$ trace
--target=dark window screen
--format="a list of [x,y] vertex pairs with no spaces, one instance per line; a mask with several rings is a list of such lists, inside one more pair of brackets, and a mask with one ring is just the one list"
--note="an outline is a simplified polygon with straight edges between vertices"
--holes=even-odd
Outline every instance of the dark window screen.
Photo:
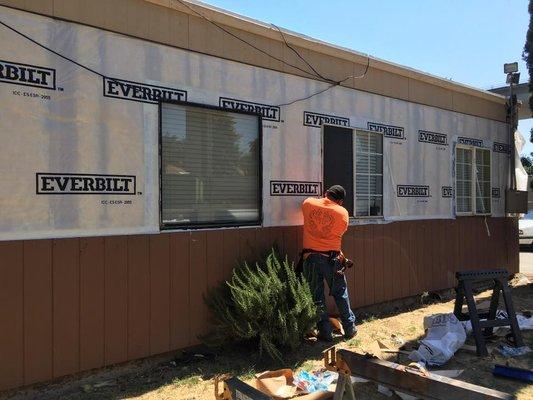
[[354,214],[353,209],[353,130],[346,128],[330,126],[324,126],[324,132],[323,145],[324,151],[323,155],[324,175],[324,190],[333,185],[338,184],[344,187],[346,191],[346,197],[343,205],[348,211],[351,216]]

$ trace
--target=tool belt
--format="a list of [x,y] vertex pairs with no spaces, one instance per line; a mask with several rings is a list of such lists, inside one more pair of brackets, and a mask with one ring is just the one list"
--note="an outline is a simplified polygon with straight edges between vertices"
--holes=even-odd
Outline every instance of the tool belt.
[[318,254],[329,258],[332,259],[336,258],[340,253],[340,251],[326,250],[328,251],[321,251],[310,249],[303,249],[300,253],[300,257],[305,257],[306,254]]
[[311,249],[303,249],[301,250],[299,260],[296,266],[296,272],[297,276],[301,276],[303,273],[303,267],[304,261],[306,257],[304,256],[311,254],[318,254],[322,256],[326,257],[330,260],[334,259],[340,255],[340,251],[319,251]]
[[[303,266],[305,258],[305,255],[314,254],[318,254],[328,258],[328,261],[333,261],[341,256],[341,252],[332,250],[328,251],[319,251],[311,249],[303,249],[300,253],[298,264],[296,266],[296,272],[297,276],[301,276],[303,273]],[[345,270],[353,266],[353,261],[346,258],[342,255],[341,260],[341,268],[338,272],[344,273]]]

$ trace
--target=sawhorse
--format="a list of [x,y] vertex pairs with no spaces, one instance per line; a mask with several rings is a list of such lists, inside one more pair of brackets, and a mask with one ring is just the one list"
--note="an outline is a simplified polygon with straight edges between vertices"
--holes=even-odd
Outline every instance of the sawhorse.
[[[456,298],[454,310],[455,316],[461,321],[470,320],[472,325],[476,346],[478,356],[488,356],[484,335],[491,336],[494,327],[505,326],[510,326],[515,346],[520,347],[524,345],[517,321],[511,295],[511,291],[508,285],[508,272],[504,269],[497,269],[495,270],[465,271],[455,273],[458,283],[456,290]],[[489,311],[484,313],[478,313],[475,302],[473,292],[473,284],[491,280],[494,284]],[[500,291],[502,293],[508,318],[502,319],[495,319],[499,301]],[[463,313],[462,308],[465,298],[468,309],[468,313]],[[486,319],[486,321],[480,321],[480,319]]]

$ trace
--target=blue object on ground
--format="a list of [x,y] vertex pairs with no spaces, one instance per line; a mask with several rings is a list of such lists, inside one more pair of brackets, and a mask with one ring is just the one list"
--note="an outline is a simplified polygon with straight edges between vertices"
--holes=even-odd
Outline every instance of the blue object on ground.
[[498,349],[499,352],[506,357],[510,357],[521,356],[531,352],[531,350],[528,346],[516,347],[512,347],[502,343]]
[[319,391],[327,391],[330,384],[335,380],[338,375],[328,371],[313,373],[304,370],[297,374],[294,379],[294,384],[303,390],[309,393],[313,393]]
[[529,382],[533,382],[533,371],[519,368],[505,366],[496,364],[493,370],[493,375],[506,377],[508,378],[520,380]]

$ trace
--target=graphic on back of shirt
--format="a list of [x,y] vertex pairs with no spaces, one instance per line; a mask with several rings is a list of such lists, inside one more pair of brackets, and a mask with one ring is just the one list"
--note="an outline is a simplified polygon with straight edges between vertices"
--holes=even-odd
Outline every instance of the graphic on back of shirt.
[[333,226],[334,228],[335,221],[333,213],[331,210],[320,208],[322,209],[315,208],[310,212],[309,217],[309,223],[314,235],[322,239],[326,239],[331,237]]

